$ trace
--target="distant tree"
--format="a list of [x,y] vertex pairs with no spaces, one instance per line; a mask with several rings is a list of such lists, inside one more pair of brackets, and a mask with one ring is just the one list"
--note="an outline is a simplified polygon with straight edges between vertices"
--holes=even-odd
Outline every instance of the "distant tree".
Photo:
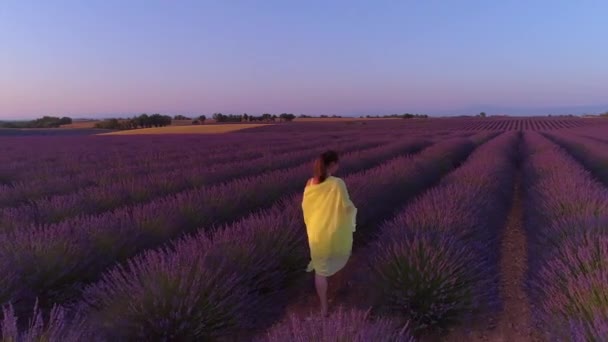
[[486,117],[486,113],[484,112],[482,112],[478,115],[481,117],[485,118]]
[[287,113],[283,113],[279,115],[279,118],[284,121],[290,122],[294,120],[296,118],[294,114]]
[[67,117],[62,118],[51,116],[44,116],[41,118],[16,124],[17,127],[24,128],[57,128],[64,124],[68,124],[72,123],[72,119]]
[[204,124],[206,120],[207,119],[205,115],[200,115],[198,118],[198,122],[199,120],[201,124]]
[[129,129],[137,129],[139,125],[139,123],[137,119],[137,117],[133,117],[133,118],[129,120]]
[[192,119],[183,115],[175,115],[173,119],[176,120],[190,120]]
[[156,127],[162,127],[170,125],[172,123],[172,119],[170,116],[166,115],[162,115],[158,113],[155,113],[149,117],[149,121],[151,126]]
[[67,117],[63,117],[59,120],[59,124],[62,125],[72,124],[72,122],[73,122],[71,118]]
[[144,113],[137,117],[137,119],[139,127],[143,128],[150,127],[150,121],[149,116],[145,113]]

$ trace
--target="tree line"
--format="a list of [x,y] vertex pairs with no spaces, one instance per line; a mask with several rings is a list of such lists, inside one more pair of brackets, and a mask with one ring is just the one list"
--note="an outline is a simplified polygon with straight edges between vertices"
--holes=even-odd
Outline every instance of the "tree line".
[[71,124],[73,120],[69,117],[65,117],[43,116],[44,117],[29,121],[10,121],[0,122],[0,128],[57,128],[63,125]]
[[289,113],[284,113],[277,115],[275,114],[265,113],[259,116],[251,115],[246,113],[242,114],[230,114],[214,113],[211,118],[217,122],[258,122],[256,121],[264,122],[268,122],[285,121],[289,122],[294,120],[297,117],[293,114]]
[[400,114],[378,115],[369,115],[359,117],[361,118],[393,118],[412,119],[416,118],[420,119],[424,119],[428,118],[428,114],[419,114],[403,113],[405,114]]
[[95,124],[95,128],[105,129],[124,130],[142,128],[162,127],[171,125],[173,119],[171,116],[158,114],[158,113],[150,115],[145,113],[140,115],[125,119],[112,118],[103,120]]

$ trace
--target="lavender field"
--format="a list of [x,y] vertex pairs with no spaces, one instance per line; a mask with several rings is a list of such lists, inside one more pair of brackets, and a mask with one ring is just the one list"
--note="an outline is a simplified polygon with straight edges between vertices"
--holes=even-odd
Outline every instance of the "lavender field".
[[[71,135],[0,136],[0,341],[219,341],[605,341],[608,336],[608,120],[600,119],[536,118],[381,120],[277,124],[219,135],[123,136]],[[312,170],[312,160],[328,147],[341,153],[340,171],[355,205],[359,208],[353,253],[334,298],[329,319],[317,317],[317,300],[310,275],[304,272],[309,256],[300,198]]]

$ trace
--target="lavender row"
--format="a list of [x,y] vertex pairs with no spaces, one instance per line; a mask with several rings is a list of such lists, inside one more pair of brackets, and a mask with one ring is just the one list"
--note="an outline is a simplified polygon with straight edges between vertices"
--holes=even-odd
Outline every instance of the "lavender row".
[[526,229],[530,243],[529,270],[527,286],[534,305],[536,322],[539,326],[539,331],[546,332],[548,340],[603,341],[608,334],[608,190],[593,179],[592,175],[562,149],[539,134],[525,134],[525,140],[527,149],[524,170],[526,183]]
[[466,323],[474,313],[493,313],[499,308],[498,287],[499,261],[498,254],[501,232],[510,205],[516,167],[516,155],[520,135],[516,133],[505,133],[477,149],[462,166],[443,179],[440,184],[426,192],[380,228],[381,234],[368,251],[368,267],[365,272],[376,311],[381,314],[400,317],[411,322],[413,331],[430,330],[443,330],[457,323]]
[[0,184],[9,184],[27,181],[38,175],[47,178],[57,175],[69,175],[73,177],[102,169],[117,172],[121,169],[128,173],[133,165],[153,163],[157,167],[185,160],[207,158],[212,154],[221,161],[236,152],[262,146],[278,146],[295,142],[310,141],[317,142],[321,140],[332,141],[343,139],[355,139],[375,137],[397,138],[404,133],[389,127],[385,132],[356,132],[346,133],[340,130],[327,134],[317,132],[295,133],[286,137],[285,134],[251,134],[245,135],[227,134],[219,137],[206,135],[188,136],[130,137],[83,137],[66,139],[58,138],[38,138],[33,146],[31,138],[5,139],[0,150],[3,161],[0,165]]
[[[7,206],[34,200],[45,196],[67,194],[76,191],[95,191],[95,188],[102,188],[114,184],[118,179],[125,180],[132,180],[152,174],[158,175],[175,169],[175,165],[179,164],[181,169],[211,165],[236,160],[244,160],[259,158],[277,153],[286,153],[292,149],[301,150],[305,147],[302,142],[296,142],[293,147],[287,146],[272,147],[260,154],[260,146],[256,146],[230,153],[222,153],[189,157],[185,159],[172,162],[168,160],[153,162],[130,162],[128,166],[117,164],[117,159],[106,155],[103,160],[107,164],[115,167],[104,167],[89,171],[83,170],[77,175],[62,174],[55,171],[48,177],[40,173],[33,175],[26,181],[0,186],[0,205]],[[330,140],[322,140],[307,147],[323,146],[330,143]],[[34,170],[39,170],[39,167],[34,167]],[[370,138],[365,141],[372,141]],[[80,167],[75,164],[75,168]]]
[[[319,317],[302,322],[294,316],[290,317],[289,323],[271,331],[265,336],[256,341],[282,342],[287,341],[299,342],[318,341],[339,341],[360,342],[375,341],[398,342],[415,342],[414,338],[410,334],[407,326],[401,326],[393,320],[387,319],[374,319],[370,317],[369,311],[341,309],[332,315],[331,319],[327,320]],[[25,330],[19,330],[18,323],[18,318],[10,305],[3,309],[3,317],[0,321],[0,341],[34,342],[43,340],[69,342],[92,341],[104,341],[94,330],[89,328],[81,318],[76,321],[70,320],[65,309],[61,307],[53,307],[46,321],[41,312],[35,307],[31,322]]]
[[[3,146],[4,156],[12,154],[0,167],[0,179],[8,180],[9,183],[28,180],[38,174],[49,176],[60,174],[73,176],[94,171],[98,169],[119,167],[128,169],[130,165],[153,162],[159,167],[168,162],[175,162],[193,157],[206,158],[213,154],[220,158],[240,150],[253,147],[279,145],[299,141],[310,141],[381,137],[391,134],[390,128],[387,132],[368,134],[346,134],[340,131],[329,134],[320,134],[316,132],[309,132],[305,134],[294,134],[287,137],[283,134],[269,134],[241,135],[229,134],[218,136],[201,135],[187,136],[126,137],[83,137],[66,139],[54,138],[38,139],[36,145],[30,145],[32,139],[18,139],[10,140]],[[109,165],[109,161],[115,162],[115,166]],[[32,158],[31,153],[36,153],[36,158]],[[18,150],[13,153],[6,153],[11,150]]]
[[[169,200],[175,196],[203,191],[201,189],[222,181],[238,180],[252,173],[257,174],[263,171],[272,172],[303,164],[314,157],[318,152],[308,150],[297,154],[287,154],[268,159],[262,159],[257,163],[249,165],[239,163],[225,167],[212,167],[204,171],[200,170],[201,174],[191,173],[175,174],[176,178],[164,177],[157,178],[157,183],[139,184],[128,181],[119,182],[113,187],[98,189],[98,193],[83,191],[75,194],[81,196],[61,196],[35,202],[31,205],[15,208],[6,208],[0,211],[0,233],[9,233],[16,230],[22,231],[33,230],[50,225],[66,222],[76,227],[84,221],[89,221],[98,216],[102,217],[111,215],[115,212],[129,213],[132,209],[148,205],[156,206],[153,202]],[[336,146],[341,152],[350,152],[362,149],[377,148],[378,142],[364,142],[352,142]],[[130,200],[132,204],[126,203],[117,203],[122,199]],[[182,189],[176,189],[177,185],[182,185]],[[207,176],[207,181],[202,180],[203,176]],[[117,210],[111,212],[112,206]],[[139,189],[133,185],[140,185]],[[87,201],[90,197],[94,200]]]
[[[76,138],[38,138],[33,145],[31,139],[18,138],[13,140],[7,140],[2,149],[5,153],[6,161],[0,168],[0,176],[13,182],[26,181],[37,174],[49,175],[56,174],[63,174],[76,175],[82,172],[89,172],[101,168],[110,168],[146,162],[161,162],[165,160],[176,161],[193,154],[203,156],[219,153],[226,153],[242,147],[242,142],[236,146],[230,145],[238,141],[225,139],[226,144],[222,146],[217,140],[213,143],[208,143],[209,148],[204,150],[199,147],[201,143],[205,143],[207,139],[200,139],[192,145],[193,141],[182,137],[176,138],[159,138],[148,140],[133,138],[129,140],[99,137],[80,137]],[[116,166],[108,165],[109,158],[115,162]],[[34,153],[36,158],[31,158]]]
[[[180,339],[203,339],[238,333],[241,328],[248,329],[260,324],[258,318],[267,316],[265,312],[274,310],[272,294],[284,289],[292,278],[304,271],[308,258],[305,232],[301,215],[301,196],[299,195],[276,204],[271,209],[257,212],[242,220],[214,233],[211,238],[204,230],[194,236],[181,239],[170,248],[150,251],[112,269],[103,276],[101,281],[87,288],[83,297],[84,303],[90,307],[89,318],[96,330],[117,338],[160,339],[169,336]],[[354,201],[362,208],[375,202],[390,201],[404,193],[414,196],[425,187],[419,181],[425,178],[427,184],[433,180],[426,176],[427,171],[440,178],[440,165],[464,159],[473,146],[469,140],[447,140],[422,151],[418,156],[397,158],[377,167],[345,178]],[[374,209],[360,211],[368,223],[373,215]],[[350,159],[344,156],[343,163]]]
[[[404,133],[395,128],[388,127],[382,132],[369,132],[336,130],[328,134],[316,132],[294,133],[287,137],[283,134],[228,134],[219,136],[199,135],[192,136],[184,135],[176,136],[138,137],[97,137],[61,138],[20,138],[4,139],[1,150],[3,163],[0,164],[0,184],[16,183],[29,180],[37,175],[43,175],[47,178],[53,175],[75,175],[92,172],[101,169],[122,168],[127,173],[130,166],[153,162],[157,167],[192,158],[206,158],[212,154],[219,158],[225,158],[236,151],[257,146],[274,146],[304,141],[317,142],[321,140],[335,141],[341,139],[355,139],[376,137],[398,138]],[[32,152],[37,156],[32,158]]]
[[[301,188],[309,173],[311,166],[307,163],[299,166],[266,173],[221,184],[183,192],[145,204],[124,208],[98,216],[76,218],[57,224],[13,231],[0,236],[0,258],[9,261],[6,269],[1,269],[0,273],[15,271],[14,279],[0,290],[1,303],[29,298],[30,305],[34,295],[49,300],[57,300],[55,293],[78,293],[79,282],[95,279],[105,268],[116,262],[132,256],[145,248],[153,247],[173,237],[201,226],[211,227],[221,223],[231,221],[252,211],[271,205],[278,199]],[[347,173],[374,166],[395,155],[414,152],[427,145],[425,141],[405,140],[380,148],[352,152],[346,155],[342,168]]]
[[[188,168],[183,167],[167,172],[153,173],[142,177],[121,179],[116,180],[107,185],[87,187],[77,192],[69,194],[40,199],[18,207],[0,209],[0,230],[10,230],[17,229],[34,224],[47,224],[60,222],[75,216],[97,214],[124,206],[147,202],[155,198],[219,182],[223,182],[250,174],[255,174],[296,165],[314,158],[318,153],[314,145],[299,152],[293,151],[283,154],[273,154],[252,160],[237,159],[233,162],[220,165],[199,165]],[[362,148],[374,147],[378,145],[377,141],[363,142],[349,142],[336,145],[335,148],[343,152],[348,152]]]
[[549,138],[560,145],[565,149],[586,167],[605,184],[608,184],[608,144],[589,138],[581,137],[565,133],[559,134],[545,134]]
[[[188,136],[183,135],[175,136],[140,137],[136,136],[126,137],[100,137],[92,136],[86,137],[16,138],[2,140],[3,163],[0,169],[0,173],[11,171],[19,174],[30,171],[34,166],[44,169],[62,171],[69,171],[75,165],[88,170],[106,166],[105,160],[107,154],[117,159],[118,162],[137,163],[151,160],[180,159],[191,154],[205,155],[219,153],[226,153],[246,147],[251,143],[283,143],[288,142],[284,135],[270,134],[263,134],[245,139],[231,135],[213,136],[206,135]],[[31,158],[31,152],[38,154],[39,158]],[[103,151],[104,153],[91,153],[91,151]],[[162,154],[158,153],[161,146]]]
[[407,326],[402,326],[393,320],[384,318],[380,319],[370,318],[369,312],[354,309],[348,310],[340,309],[328,319],[319,316],[315,316],[303,321],[295,315],[290,316],[283,324],[274,327],[263,337],[255,340],[259,342],[282,342],[286,341],[299,342],[317,341],[330,342],[338,341],[361,342],[375,341],[392,342],[415,342],[414,338],[410,334]]

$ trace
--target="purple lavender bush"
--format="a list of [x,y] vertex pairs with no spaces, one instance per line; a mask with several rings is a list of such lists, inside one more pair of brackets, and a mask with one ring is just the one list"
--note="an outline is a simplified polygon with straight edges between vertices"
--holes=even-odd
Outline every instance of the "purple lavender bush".
[[458,322],[462,316],[473,309],[477,293],[482,292],[487,284],[480,279],[484,272],[484,263],[468,248],[460,240],[445,233],[440,234],[420,232],[411,234],[389,245],[383,245],[383,251],[374,254],[371,269],[374,278],[369,280],[381,312],[400,316],[412,321],[414,331],[430,328],[444,328]]
[[258,339],[258,342],[282,342],[286,341],[299,342],[317,341],[322,342],[339,342],[343,341],[356,342],[381,341],[392,342],[414,342],[414,338],[409,333],[406,325],[401,327],[394,321],[386,318],[378,319],[370,319],[369,312],[358,310],[345,310],[341,308],[327,318],[316,315],[303,319],[293,315],[289,316],[286,322],[282,322],[269,330],[264,337]]
[[578,335],[583,335],[590,339],[597,333],[595,329],[604,325],[604,331],[608,325],[608,233],[608,226],[604,226],[606,230],[603,236],[593,233],[584,233],[578,238],[566,241],[555,253],[556,255],[548,259],[532,285],[538,291],[539,309],[543,314],[539,317],[545,326],[554,327],[554,334],[559,335],[564,334],[558,329],[568,322],[576,322],[577,332],[566,332],[566,336],[571,333]]

